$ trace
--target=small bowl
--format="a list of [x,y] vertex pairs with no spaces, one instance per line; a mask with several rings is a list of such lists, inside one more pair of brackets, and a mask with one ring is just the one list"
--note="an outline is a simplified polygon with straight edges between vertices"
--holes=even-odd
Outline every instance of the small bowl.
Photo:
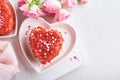
[[[74,46],[76,42],[76,33],[73,27],[65,23],[58,22],[58,23],[49,24],[48,22],[41,18],[38,19],[28,18],[26,19],[25,19],[21,25],[19,35],[19,40],[21,48],[24,54],[24,55],[30,64],[36,72],[41,73],[46,72],[46,71],[51,69],[53,68],[70,53]],[[49,63],[45,64],[45,65],[40,63],[40,61],[35,58],[31,49],[31,47],[29,43],[29,37],[31,30],[37,27],[40,26],[46,28],[50,27],[50,29],[59,30],[57,31],[61,32],[62,35],[64,40],[63,44],[62,49],[57,57],[56,57]]]
[[5,35],[0,35],[0,38],[8,38],[16,36],[18,27],[18,20],[16,11],[14,7],[13,3],[8,0],[5,1],[10,5],[11,5],[12,8],[14,12],[15,18],[15,26],[14,30],[10,33]]

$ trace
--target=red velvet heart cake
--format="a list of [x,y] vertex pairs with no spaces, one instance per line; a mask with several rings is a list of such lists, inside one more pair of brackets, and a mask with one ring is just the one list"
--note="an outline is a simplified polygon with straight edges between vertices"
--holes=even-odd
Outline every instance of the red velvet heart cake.
[[5,35],[11,32],[12,32],[15,27],[15,16],[14,11],[12,7],[9,2],[8,2],[5,0],[0,0],[0,35]]
[[61,49],[62,49],[62,47],[64,40],[60,32],[56,31],[58,30],[46,29],[41,27],[37,27],[37,28],[32,29],[32,31],[31,31],[29,39],[31,47],[35,57],[39,59],[40,60],[42,64],[46,64],[46,63],[51,61],[53,59],[59,54]]

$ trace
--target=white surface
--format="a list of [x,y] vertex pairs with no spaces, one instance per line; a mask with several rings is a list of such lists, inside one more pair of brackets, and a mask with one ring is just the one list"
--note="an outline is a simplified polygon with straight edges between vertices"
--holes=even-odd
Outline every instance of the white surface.
[[[68,22],[73,25],[75,26],[79,26],[80,30],[80,35],[82,39],[83,41],[84,39],[84,46],[88,56],[88,60],[89,60],[87,65],[78,69],[67,75],[56,80],[120,80],[120,39],[120,0],[89,0],[89,2],[87,5],[81,6],[76,7],[72,13],[71,19],[70,17],[68,21]],[[24,76],[21,74],[15,76],[13,80],[17,80],[17,76],[18,77],[22,80],[43,80],[40,78],[38,78],[38,74],[34,73],[36,74],[31,75],[29,71],[31,71],[31,68],[25,64],[27,64],[27,62],[21,62],[26,59],[24,58],[22,53],[20,51],[19,53],[19,48],[13,47],[16,49],[16,53],[18,51],[17,55],[18,55],[20,63],[21,63],[20,66],[23,72],[25,72]],[[22,19],[20,21],[19,19],[19,24],[21,24],[21,21],[25,18],[19,17],[21,16],[19,13],[18,17]],[[19,41],[17,40],[10,40],[14,43],[16,43]],[[18,0],[14,1],[17,2],[17,1]],[[18,12],[20,13],[19,10]],[[22,66],[24,65],[25,67]]]

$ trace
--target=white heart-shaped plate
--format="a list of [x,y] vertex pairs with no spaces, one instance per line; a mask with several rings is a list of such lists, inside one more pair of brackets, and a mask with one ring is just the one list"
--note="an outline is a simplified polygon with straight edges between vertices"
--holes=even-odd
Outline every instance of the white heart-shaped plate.
[[[41,18],[37,19],[29,18],[26,19],[25,19],[21,25],[19,35],[19,39],[21,47],[22,50],[26,58],[32,67],[39,73],[45,72],[46,71],[55,67],[56,64],[57,66],[57,62],[58,63],[65,57],[70,53],[74,46],[76,41],[76,35],[75,31],[73,27],[65,23],[60,23],[62,22],[50,24],[48,22]],[[46,64],[46,65],[41,64],[40,61],[35,58],[32,51],[31,47],[29,43],[29,36],[32,29],[37,27],[40,26],[45,28],[49,28],[55,30],[59,30],[57,31],[61,32],[62,35],[64,40],[63,44],[62,49],[57,57],[54,58],[51,62]]]
[[12,6],[15,16],[15,28],[11,33],[4,35],[0,35],[0,38],[8,38],[16,36],[18,27],[18,20],[16,11],[12,2],[10,1],[12,0],[6,0],[6,2],[10,4]]

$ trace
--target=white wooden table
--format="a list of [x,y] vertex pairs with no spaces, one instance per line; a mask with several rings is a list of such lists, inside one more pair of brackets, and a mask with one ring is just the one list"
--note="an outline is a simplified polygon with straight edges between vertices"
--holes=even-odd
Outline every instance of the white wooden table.
[[[66,22],[71,24],[75,26],[79,26],[80,30],[80,35],[82,39],[84,42],[84,48],[87,53],[88,57],[88,61],[87,65],[84,66],[56,80],[120,80],[120,38],[120,0],[89,0],[87,5],[81,6],[76,6],[75,10],[74,8],[72,14],[72,15]],[[33,71],[27,62],[27,61],[22,62],[22,60],[25,60],[21,51],[19,45],[16,45],[14,47],[16,52],[18,52],[17,56],[20,61],[20,69],[24,72],[24,76],[22,73],[20,73],[13,78],[12,80],[45,80],[41,77],[39,77],[39,75]],[[21,17],[21,13],[22,14],[18,9],[17,13],[19,13],[18,16],[20,18],[19,21],[19,26],[21,23],[23,19],[24,21],[24,17]],[[18,36],[13,39],[7,39],[9,40],[13,43],[17,43],[18,41]],[[13,2],[15,5],[17,10],[17,0],[14,0]],[[33,74],[31,76],[31,73],[35,73]]]

